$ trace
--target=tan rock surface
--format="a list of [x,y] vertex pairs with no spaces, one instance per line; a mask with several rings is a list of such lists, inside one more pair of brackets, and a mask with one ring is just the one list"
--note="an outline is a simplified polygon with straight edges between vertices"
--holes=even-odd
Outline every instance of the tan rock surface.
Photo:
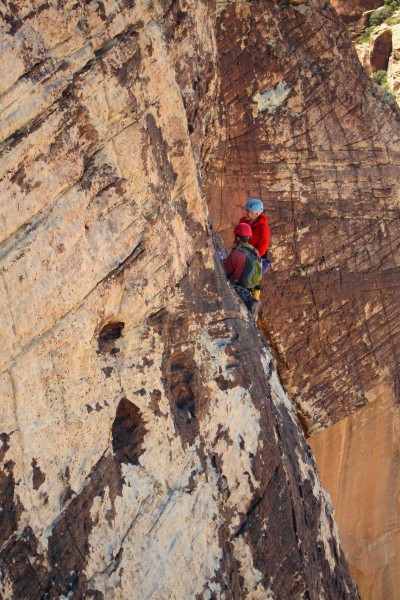
[[212,4],[198,1],[113,1],[83,3],[68,1],[58,3],[19,2],[2,8],[3,32],[1,118],[1,352],[0,593],[4,598],[114,598],[129,599],[240,598],[359,597],[344,561],[330,507],[293,409],[285,395],[270,354],[241,303],[227,283],[215,253],[200,177],[215,139],[218,81]]
[[317,457],[319,470],[324,485],[330,494],[352,574],[359,586],[360,596],[363,600],[397,600],[400,587],[400,457],[398,442],[400,434],[400,411],[391,390],[383,386],[375,391],[373,401],[358,413],[347,418],[328,429],[313,436],[310,440],[311,447]]
[[[277,4],[264,11],[262,3],[254,2],[251,16],[229,6],[220,15],[218,41],[227,139],[220,144],[218,156],[209,170],[209,201],[211,213],[228,246],[232,243],[232,229],[243,213],[242,206],[248,197],[262,197],[271,226],[272,270],[267,277],[263,297],[265,315],[281,359],[282,374],[310,433],[334,423],[365,404],[369,392],[383,381],[398,387],[399,307],[396,298],[400,274],[400,254],[398,224],[400,209],[398,179],[400,172],[399,113],[394,101],[368,78],[361,66],[345,29],[332,10],[323,11],[316,2],[310,2],[300,11],[293,6]],[[304,50],[301,42],[307,31],[313,32],[312,40]],[[267,66],[254,58],[269,55]],[[340,35],[333,37],[337,27]]]
[[392,52],[389,60],[388,69],[387,75],[389,84],[395,95],[396,100],[399,105],[400,103],[400,24],[391,26],[392,34]]

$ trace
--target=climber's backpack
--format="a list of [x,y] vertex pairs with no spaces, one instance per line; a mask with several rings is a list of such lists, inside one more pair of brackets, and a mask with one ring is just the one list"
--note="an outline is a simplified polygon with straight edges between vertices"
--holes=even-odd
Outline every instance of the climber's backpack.
[[248,289],[252,289],[260,283],[262,278],[262,264],[258,252],[254,247],[247,243],[241,242],[236,247],[246,255],[246,262],[242,274],[238,283],[241,286]]

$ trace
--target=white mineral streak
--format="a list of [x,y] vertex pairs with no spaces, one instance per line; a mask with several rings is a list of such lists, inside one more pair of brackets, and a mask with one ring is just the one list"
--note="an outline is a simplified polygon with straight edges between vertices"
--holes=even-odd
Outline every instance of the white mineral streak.
[[240,564],[240,574],[243,578],[245,583],[245,588],[247,592],[246,598],[250,600],[273,600],[274,596],[271,592],[268,592],[260,583],[263,578],[263,574],[254,567],[252,554],[248,546],[242,536],[240,536],[233,541],[235,556]]
[[291,89],[285,81],[280,81],[273,89],[267,90],[263,92],[259,92],[253,97],[253,101],[257,104],[257,110],[261,112],[265,111],[272,114],[277,111],[280,107],[284,105],[286,98],[290,95]]

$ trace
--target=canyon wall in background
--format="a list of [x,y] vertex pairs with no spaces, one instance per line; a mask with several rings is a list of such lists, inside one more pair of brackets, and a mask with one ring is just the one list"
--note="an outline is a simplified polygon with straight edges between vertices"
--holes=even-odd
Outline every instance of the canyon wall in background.
[[309,435],[321,432],[311,440],[322,477],[332,497],[351,570],[360,587],[361,598],[395,599],[399,585],[398,551],[400,538],[398,461],[400,305],[398,301],[400,266],[399,239],[399,111],[393,99],[370,79],[361,65],[344,24],[330,5],[311,0],[306,2],[221,3],[217,23],[217,34],[222,102],[221,127],[224,134],[216,157],[208,171],[208,200],[213,220],[228,246],[232,243],[232,229],[243,213],[242,208],[248,197],[262,197],[271,226],[271,265],[262,294],[262,317],[258,321],[274,352],[283,381]]

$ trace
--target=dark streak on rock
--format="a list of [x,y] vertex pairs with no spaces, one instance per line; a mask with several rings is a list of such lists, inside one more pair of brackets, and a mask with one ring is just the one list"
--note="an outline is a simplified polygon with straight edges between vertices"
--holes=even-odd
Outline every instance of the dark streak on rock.
[[[0,505],[2,509],[0,512],[0,546],[7,541],[10,537],[17,529],[20,517],[23,511],[23,507],[15,492],[15,482],[13,472],[14,462],[10,460],[5,463],[0,471]],[[10,438],[9,435],[2,433],[1,437],[3,444],[0,454],[4,460],[5,455],[9,448],[8,442]]]
[[38,490],[39,488],[45,480],[46,479],[45,475],[37,465],[37,462],[35,458],[33,458],[31,464],[33,472],[32,478],[33,486],[34,490]]
[[[58,598],[63,595],[71,594],[76,599],[86,597],[87,581],[84,569],[90,555],[90,549],[88,539],[94,525],[91,516],[91,511],[94,499],[104,494],[104,490],[108,487],[112,508],[105,517],[112,523],[115,499],[121,492],[123,483],[119,463],[109,454],[102,457],[92,471],[80,495],[72,499],[56,523],[48,542],[48,550],[46,561],[39,553],[36,538],[28,527],[21,537],[11,539],[0,555],[0,568],[11,580],[15,598]],[[97,593],[96,590],[91,590],[90,594]]]
[[147,432],[141,412],[138,407],[131,402],[127,398],[122,398],[117,408],[116,415],[112,428],[112,444],[115,457],[119,463],[132,464],[138,465],[140,457],[146,449],[143,446],[144,439]]
[[106,379],[111,377],[111,375],[113,371],[113,367],[105,367],[101,369],[104,372]]
[[150,400],[149,407],[157,417],[162,417],[163,415],[159,408],[159,404],[161,399],[161,392],[158,390],[153,390],[150,395]]
[[165,183],[170,189],[174,184],[176,179],[176,175],[169,160],[168,153],[168,146],[165,140],[163,139],[161,129],[157,126],[155,118],[150,112],[146,117],[146,125],[149,135],[151,147],[158,170],[158,180]]
[[114,353],[112,352],[116,350],[114,346],[114,342],[122,336],[122,331],[125,326],[124,322],[117,321],[111,322],[103,326],[98,336],[98,350],[100,354]]

